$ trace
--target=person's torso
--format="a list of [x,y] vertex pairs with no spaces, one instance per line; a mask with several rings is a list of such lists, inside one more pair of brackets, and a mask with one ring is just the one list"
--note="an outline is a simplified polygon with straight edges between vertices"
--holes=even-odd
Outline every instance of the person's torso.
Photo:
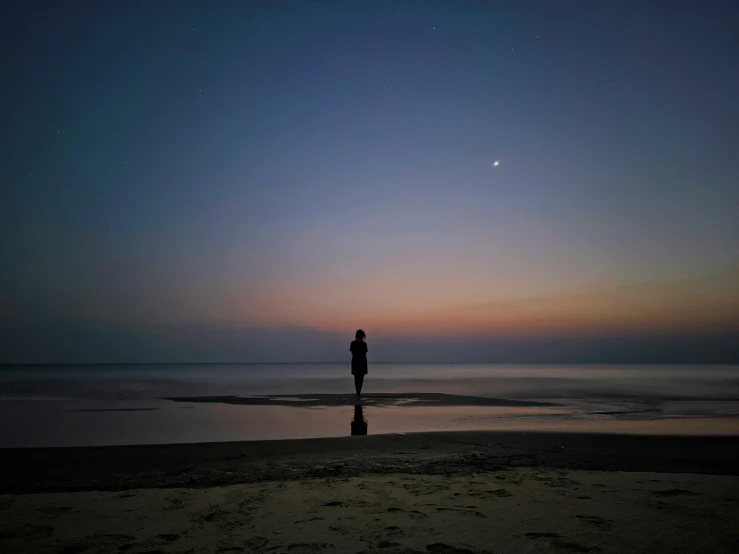
[[350,349],[354,357],[366,357],[367,351],[367,345],[362,341],[356,340],[351,343]]

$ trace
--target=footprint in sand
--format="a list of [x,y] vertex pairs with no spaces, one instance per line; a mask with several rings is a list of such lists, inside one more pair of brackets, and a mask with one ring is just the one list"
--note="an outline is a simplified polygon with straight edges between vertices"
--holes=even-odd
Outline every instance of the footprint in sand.
[[500,481],[504,481],[510,484],[519,485],[524,482],[524,478],[514,475],[510,475],[502,474],[500,475],[495,475],[495,479]]
[[561,536],[557,533],[551,532],[528,532],[525,537],[532,539],[541,539],[558,538]]
[[[119,552],[126,552],[132,549],[137,548],[141,548],[140,544],[131,543],[133,544],[127,544],[119,547]],[[136,550],[136,554],[166,554],[164,550],[158,549],[152,550]]]
[[295,554],[314,554],[323,552],[327,548],[334,545],[324,542],[315,542],[313,543],[297,543],[291,544],[287,546],[287,550]]
[[543,478],[540,480],[544,481],[547,486],[554,488],[567,488],[580,485],[580,483],[571,479],[561,477],[557,478]]
[[462,509],[455,508],[441,507],[437,507],[435,511],[454,511],[466,516],[486,517],[478,511],[466,509],[462,508]]
[[549,540],[550,546],[566,552],[579,553],[585,553],[596,552],[600,549],[598,547],[590,546],[575,542],[570,539],[555,532],[530,532],[525,534],[527,538],[537,540]]
[[667,490],[659,491],[652,491],[652,495],[663,497],[667,497],[685,495],[695,495],[699,493],[697,493],[683,489],[676,488]]
[[91,543],[87,542],[82,542],[78,543],[71,543],[58,547],[55,554],[76,554],[84,552],[89,550],[95,546]]
[[434,543],[426,546],[426,553],[429,554],[488,554],[488,551],[474,551],[469,549],[463,548],[459,548],[443,543]]
[[41,507],[38,511],[46,518],[52,518],[60,514],[71,511],[73,508],[66,506],[47,506]]
[[11,539],[25,538],[48,537],[52,536],[54,531],[54,527],[47,525],[22,525],[17,527],[5,530],[0,532],[0,539],[10,538]]
[[611,529],[613,521],[602,518],[598,516],[582,515],[575,516],[581,521],[601,531],[607,531]]
[[206,522],[213,522],[222,521],[225,517],[225,513],[218,511],[214,511],[200,516],[199,519]]
[[258,550],[263,548],[268,544],[268,539],[264,537],[258,536],[252,536],[244,542],[245,547],[249,548],[251,550]]
[[173,496],[165,498],[165,499],[169,504],[162,509],[165,511],[169,511],[181,509],[185,507],[185,503],[191,500],[191,495],[181,495],[179,496]]
[[415,510],[406,510],[396,507],[390,507],[385,511],[392,513],[407,513],[412,519],[419,520],[428,518],[428,516],[422,512]]
[[502,488],[500,489],[481,491],[476,491],[470,490],[469,495],[475,498],[486,499],[492,497],[502,498],[507,497],[511,497],[514,495],[507,490]]
[[135,540],[134,536],[123,534],[105,534],[97,536],[107,540],[129,542]]

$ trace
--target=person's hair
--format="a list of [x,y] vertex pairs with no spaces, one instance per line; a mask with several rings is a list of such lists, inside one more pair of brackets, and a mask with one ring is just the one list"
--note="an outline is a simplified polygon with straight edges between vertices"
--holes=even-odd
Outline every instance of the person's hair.
[[355,336],[356,340],[363,340],[366,336],[365,332],[361,329],[360,329],[356,331]]

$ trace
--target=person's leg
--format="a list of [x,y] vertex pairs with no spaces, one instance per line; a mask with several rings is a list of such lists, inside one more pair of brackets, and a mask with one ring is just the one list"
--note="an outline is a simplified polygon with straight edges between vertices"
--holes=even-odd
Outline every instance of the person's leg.
[[364,375],[355,375],[354,378],[355,382],[355,386],[356,396],[360,398],[363,382]]

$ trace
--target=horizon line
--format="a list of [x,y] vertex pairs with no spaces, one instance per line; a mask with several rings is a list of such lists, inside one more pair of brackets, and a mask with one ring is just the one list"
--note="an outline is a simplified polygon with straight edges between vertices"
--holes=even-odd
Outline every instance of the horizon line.
[[[372,365],[383,365],[392,364],[396,365],[431,364],[446,365],[450,364],[463,365],[598,365],[648,365],[652,366],[661,365],[665,366],[684,365],[702,365],[739,367],[739,362],[713,362],[709,361],[701,362],[655,362],[651,361],[637,362],[580,361],[574,362],[527,362],[517,361],[513,362],[499,361],[462,361],[458,362],[452,361],[378,361],[369,363]],[[314,365],[318,364],[349,365],[349,362],[325,361],[308,361],[296,362],[292,361],[266,362],[214,362],[207,362],[0,362],[0,368],[10,366],[84,366],[107,365],[127,366],[144,365]]]

